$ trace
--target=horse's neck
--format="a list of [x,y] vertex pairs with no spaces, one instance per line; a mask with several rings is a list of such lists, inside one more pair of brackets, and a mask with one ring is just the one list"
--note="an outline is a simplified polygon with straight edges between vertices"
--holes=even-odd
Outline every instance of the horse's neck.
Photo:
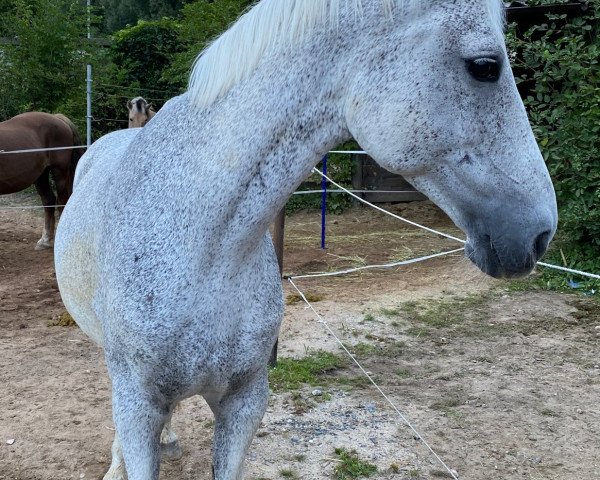
[[[342,118],[339,93],[332,75],[327,72],[331,67],[317,58],[314,51],[308,51],[284,62],[284,54],[263,63],[251,78],[237,86],[225,97],[204,113],[198,111],[195,122],[200,124],[200,138],[210,145],[196,161],[211,163],[210,169],[221,178],[206,181],[214,181],[218,190],[215,195],[227,194],[227,198],[218,199],[219,207],[228,210],[219,216],[227,221],[221,245],[237,246],[251,238],[258,239],[266,232],[269,224],[293,192],[327,151],[349,135]],[[190,169],[198,168],[190,165]]]

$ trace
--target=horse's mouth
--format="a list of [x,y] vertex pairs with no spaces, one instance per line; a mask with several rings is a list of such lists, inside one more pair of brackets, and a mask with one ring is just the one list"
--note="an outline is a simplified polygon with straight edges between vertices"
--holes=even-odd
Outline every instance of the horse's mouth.
[[545,246],[537,251],[531,248],[515,249],[502,248],[493,242],[489,235],[482,235],[478,240],[474,241],[469,239],[465,245],[465,255],[470,260],[483,272],[492,277],[500,279],[519,278],[528,275],[534,268],[537,260],[545,250]]

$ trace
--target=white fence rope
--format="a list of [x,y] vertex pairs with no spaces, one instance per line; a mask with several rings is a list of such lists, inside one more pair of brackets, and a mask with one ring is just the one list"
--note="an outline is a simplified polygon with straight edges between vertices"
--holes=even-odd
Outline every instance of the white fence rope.
[[354,194],[350,191],[337,183],[325,174],[316,168],[313,168],[313,172],[317,173],[327,180],[333,185],[339,189],[344,191],[351,196],[361,202],[396,219],[438,235],[451,239],[464,244],[465,240],[453,236],[430,228],[404,218],[375,205]]
[[459,248],[449,251],[442,252],[408,260],[400,261],[386,264],[362,266],[333,272],[326,272],[312,273],[301,275],[295,275],[287,277],[293,279],[303,279],[336,276],[352,273],[369,269],[384,269],[407,265],[443,256],[445,256],[460,252],[464,250],[464,248]]
[[10,151],[0,150],[0,155],[13,154],[33,153],[37,152],[54,151],[64,150],[81,149],[85,149],[89,147],[86,145],[79,146],[74,146],[54,147],[44,148],[30,149],[12,150]]
[[297,287],[292,278],[287,279],[296,290],[303,300],[312,311],[318,319],[319,323],[323,324],[329,333],[358,367],[376,389],[389,404],[402,420],[412,431],[416,435],[416,439],[421,441],[431,453],[447,471],[454,480],[458,480],[456,473],[442,460],[423,437],[416,429],[408,419],[398,408],[374,380],[372,376],[367,372],[332,329],[327,322],[314,308],[307,299],[302,291]]
[[315,194],[319,193],[320,194],[324,192],[329,193],[345,193],[349,192],[356,193],[380,193],[385,194],[400,193],[409,193],[411,194],[418,193],[414,190],[357,190],[353,189],[351,190],[329,189],[324,190],[320,189],[318,190],[302,190],[294,192],[292,195],[300,195]]
[[2,206],[1,205],[0,210],[26,210],[33,209],[52,208],[63,208],[67,205],[50,205],[46,206],[40,205],[42,206]]
[[537,262],[537,264],[544,267],[553,269],[570,273],[576,274],[578,275],[600,280],[600,275],[590,273],[582,271],[559,266],[542,262]]

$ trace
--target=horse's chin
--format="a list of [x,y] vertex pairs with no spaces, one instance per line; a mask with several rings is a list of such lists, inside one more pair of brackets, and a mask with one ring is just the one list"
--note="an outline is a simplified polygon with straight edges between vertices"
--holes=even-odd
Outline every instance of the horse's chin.
[[536,259],[534,254],[530,252],[522,252],[518,253],[510,252],[504,252],[503,256],[494,246],[491,242],[481,242],[473,243],[469,240],[465,246],[465,256],[478,267],[481,271],[490,276],[497,279],[506,279],[521,278],[526,276],[531,273],[536,263]]

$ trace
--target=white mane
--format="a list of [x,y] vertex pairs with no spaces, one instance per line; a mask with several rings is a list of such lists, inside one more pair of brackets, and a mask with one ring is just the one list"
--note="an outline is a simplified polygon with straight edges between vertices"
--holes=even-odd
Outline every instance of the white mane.
[[[249,76],[259,63],[266,49],[275,43],[288,44],[296,42],[318,26],[328,22],[331,26],[337,26],[339,19],[340,7],[344,1],[356,12],[357,17],[363,17],[363,0],[262,0],[240,17],[237,22],[205,49],[197,58],[193,66],[188,89],[194,104],[199,107],[208,107],[236,84]],[[379,0],[386,16],[391,17],[395,10],[401,8],[404,14],[409,14],[428,0]],[[499,0],[485,0],[490,14],[501,29],[504,21],[503,6]]]

